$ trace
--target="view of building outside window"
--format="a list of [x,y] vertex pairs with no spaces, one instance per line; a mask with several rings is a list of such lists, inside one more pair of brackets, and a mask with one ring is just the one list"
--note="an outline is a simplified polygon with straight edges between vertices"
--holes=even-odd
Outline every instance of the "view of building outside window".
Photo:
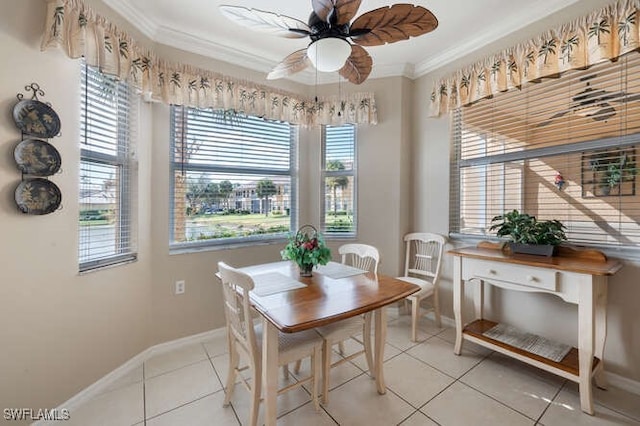
[[282,237],[294,229],[296,208],[295,199],[295,182],[293,175],[295,156],[296,128],[287,123],[273,122],[256,117],[227,116],[219,112],[189,108],[172,107],[172,160],[171,167],[173,175],[171,245],[222,244]]
[[356,234],[356,204],[355,200],[356,188],[356,171],[355,126],[351,125],[343,126],[325,126],[323,137],[323,179],[322,198],[324,202],[323,208],[322,231],[328,234]]

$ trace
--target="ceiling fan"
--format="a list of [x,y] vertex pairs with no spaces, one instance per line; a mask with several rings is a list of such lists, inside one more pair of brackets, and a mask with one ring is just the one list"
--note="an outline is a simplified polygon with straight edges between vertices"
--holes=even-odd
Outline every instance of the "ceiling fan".
[[587,117],[597,121],[605,121],[612,117],[616,114],[616,110],[609,102],[615,102],[624,103],[626,102],[640,100],[640,95],[636,94],[628,94],[625,92],[611,92],[601,89],[593,88],[588,80],[593,78],[597,75],[582,77],[580,81],[586,81],[586,88],[571,98],[572,102],[568,108],[553,115],[546,120],[538,124],[536,127],[542,127],[548,125],[554,120],[570,113],[583,117]]
[[378,46],[420,36],[433,30],[439,25],[436,17],[426,8],[409,4],[398,4],[373,10],[363,14],[350,23],[356,14],[362,0],[312,0],[312,11],[307,23],[297,19],[271,12],[238,6],[221,5],[220,10],[224,16],[237,23],[254,30],[288,38],[300,38],[309,37],[311,41],[307,48],[296,51],[289,55],[268,74],[267,79],[277,79],[303,70],[312,64],[318,71],[327,72],[339,71],[340,75],[352,83],[359,84],[365,81],[371,72],[373,62],[371,57],[362,46]]

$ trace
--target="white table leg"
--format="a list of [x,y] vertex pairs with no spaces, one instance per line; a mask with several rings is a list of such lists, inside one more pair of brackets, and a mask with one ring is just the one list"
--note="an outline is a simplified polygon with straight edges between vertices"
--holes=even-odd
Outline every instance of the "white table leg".
[[593,365],[594,345],[594,299],[595,289],[591,280],[582,280],[579,284],[578,309],[578,322],[579,326],[578,335],[579,365],[579,387],[581,407],[583,412],[594,415],[592,390],[591,381],[591,374]]
[[462,300],[464,297],[464,290],[461,277],[461,270],[462,258],[455,255],[453,265],[453,307],[456,330],[456,340],[454,350],[455,355],[460,355],[462,347],[462,319],[461,310]]
[[483,319],[484,294],[484,280],[479,280],[475,288],[474,305],[475,315],[475,319]]
[[596,297],[595,304],[595,338],[594,347],[595,345],[594,355],[599,359],[599,363],[594,379],[596,386],[602,389],[606,389],[608,384],[604,372],[604,349],[607,333],[607,319],[606,315],[607,299],[607,277],[603,276],[594,276],[594,285]]
[[277,376],[278,368],[278,330],[273,324],[263,317],[263,339],[262,358],[263,380],[263,393],[265,412],[265,426],[275,426],[277,415],[277,402],[278,380]]
[[375,310],[375,350],[374,348],[375,376],[378,394],[386,394],[386,386],[384,380],[383,370],[384,354],[384,349],[386,340],[387,318],[386,307],[383,307]]

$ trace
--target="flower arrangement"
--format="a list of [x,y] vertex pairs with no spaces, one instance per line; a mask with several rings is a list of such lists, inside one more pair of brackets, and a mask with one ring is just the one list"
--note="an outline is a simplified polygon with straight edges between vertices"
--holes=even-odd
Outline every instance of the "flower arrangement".
[[281,252],[282,258],[286,260],[292,260],[299,266],[301,276],[311,276],[311,269],[318,264],[325,265],[331,260],[331,253],[324,240],[323,236],[311,225],[305,225],[298,230],[296,234],[290,235],[286,246]]

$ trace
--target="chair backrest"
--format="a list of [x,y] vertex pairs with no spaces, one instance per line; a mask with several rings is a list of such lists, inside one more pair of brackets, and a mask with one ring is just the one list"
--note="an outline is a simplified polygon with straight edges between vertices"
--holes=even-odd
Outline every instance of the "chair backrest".
[[254,281],[249,275],[234,268],[222,262],[218,263],[219,274],[222,284],[223,290],[225,314],[228,336],[231,342],[235,342],[239,350],[243,351],[253,365],[252,368],[259,366],[260,359],[253,323],[249,298],[249,293],[254,287]]
[[431,233],[409,233],[403,238],[406,243],[405,266],[404,276],[413,276],[417,275],[429,279],[435,286],[439,278],[444,247],[446,240],[442,235]]
[[338,250],[340,255],[342,256],[342,263],[350,265],[357,268],[373,272],[377,274],[378,265],[380,260],[380,256],[378,250],[373,246],[365,244],[358,244],[355,243],[351,244],[347,244],[340,246]]

